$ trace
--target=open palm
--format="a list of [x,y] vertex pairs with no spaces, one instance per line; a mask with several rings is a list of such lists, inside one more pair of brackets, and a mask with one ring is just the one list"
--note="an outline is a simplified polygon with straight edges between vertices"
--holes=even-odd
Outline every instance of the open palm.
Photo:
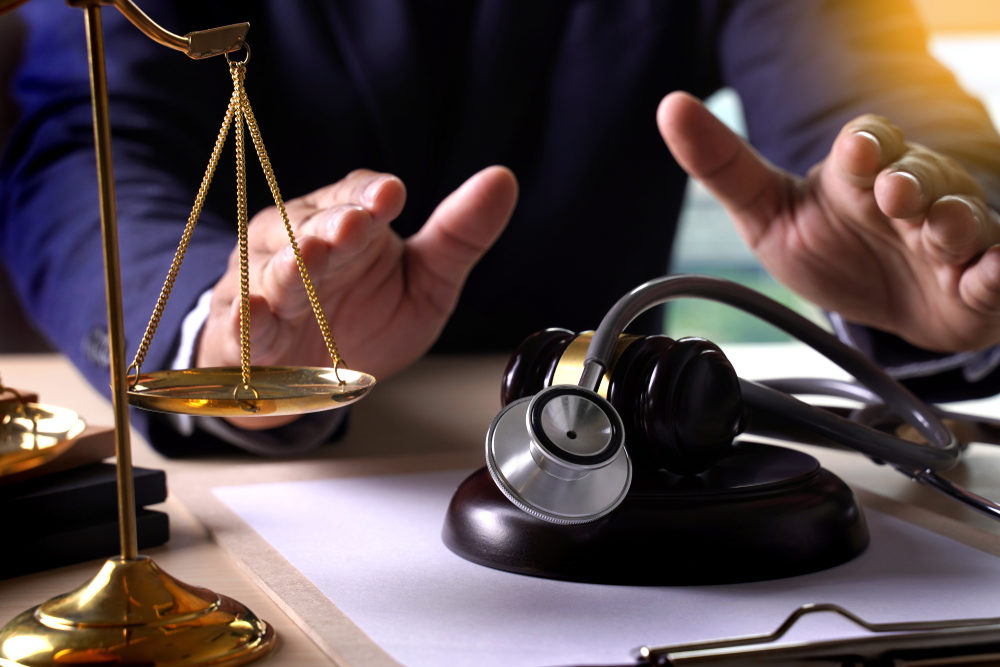
[[[343,358],[349,367],[384,379],[422,356],[437,338],[455,306],[468,272],[504,229],[517,199],[517,184],[509,169],[492,167],[477,173],[444,200],[417,233],[404,241],[388,225],[402,210],[406,197],[403,182],[391,175],[359,169],[337,182],[286,204],[306,266]],[[274,207],[256,214],[249,226],[248,251],[251,270],[250,305],[252,363],[260,365],[331,365],[331,359],[311,308],[280,215]],[[240,301],[238,253],[234,250],[226,272],[214,288],[210,313],[199,340],[196,363],[200,366],[240,365],[239,309]],[[240,425],[255,428],[274,427],[290,418],[258,418]]]
[[981,189],[964,169],[948,158],[909,141],[886,119],[869,115],[856,118],[839,133],[828,156],[801,179],[769,165],[695,99],[683,93],[672,93],[659,105],[658,122],[663,137],[681,166],[720,199],[745,240],[770,274],[810,301],[851,321],[885,330],[927,349],[949,352],[984,348],[1000,340],[1000,225],[986,204]]

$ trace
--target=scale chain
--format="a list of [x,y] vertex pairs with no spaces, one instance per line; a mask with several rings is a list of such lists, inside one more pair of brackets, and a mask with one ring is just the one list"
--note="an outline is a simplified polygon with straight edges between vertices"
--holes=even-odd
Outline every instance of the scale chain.
[[[234,134],[236,153],[236,181],[240,290],[240,330],[241,386],[234,390],[234,397],[241,390],[251,391],[250,376],[249,300],[248,221],[246,187],[244,116],[241,107],[236,114],[234,126]],[[245,68],[232,63],[230,67],[234,83],[234,94],[242,98]]]
[[[238,83],[240,94],[241,109],[245,120],[273,199],[282,219],[289,241],[294,253],[300,275],[316,320],[324,339],[325,344],[333,362],[335,374],[344,362],[340,355],[314,286],[311,280],[292,228],[275,176],[248,98],[242,83],[242,72]],[[245,73],[245,65],[236,63]],[[345,383],[337,373],[337,378],[340,383]]]
[[245,157],[244,122],[250,135],[273,199],[282,219],[310,305],[333,363],[333,369],[339,383],[346,384],[339,374],[339,367],[346,364],[340,355],[296,239],[266,150],[244,86],[249,50],[247,46],[247,58],[239,62],[228,60],[234,88],[208,164],[179,244],[153,311],[133,361],[125,373],[132,377],[132,388],[137,383],[140,371],[160,321],[201,212],[230,128],[234,130],[236,154],[236,172],[238,243],[240,266],[240,325],[241,385],[234,389],[234,394],[238,399],[240,391],[250,391],[258,399],[258,394],[250,382],[250,332],[248,234]]
[[134,368],[133,386],[138,378],[143,361],[144,361],[168,300],[188,247],[195,227],[200,217],[210,185],[215,173],[230,127],[239,108],[239,92],[234,89],[223,121],[215,142],[209,161],[198,191],[190,214],[164,283],[134,359],[126,371],[127,377]]

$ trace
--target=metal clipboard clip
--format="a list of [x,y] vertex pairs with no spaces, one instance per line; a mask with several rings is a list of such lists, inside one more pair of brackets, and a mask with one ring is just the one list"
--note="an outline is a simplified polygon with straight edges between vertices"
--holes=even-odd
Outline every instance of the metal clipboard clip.
[[[1000,664],[1000,618],[959,619],[953,620],[892,623],[869,623],[839,605],[827,603],[810,603],[797,608],[773,633],[661,647],[642,646],[635,652],[639,663],[659,667],[694,665],[729,666],[752,664],[774,666],[808,665],[808,666],[835,665],[854,667],[924,667],[963,664]],[[802,616],[819,612],[834,612],[869,631],[868,635],[842,639],[774,645]]]

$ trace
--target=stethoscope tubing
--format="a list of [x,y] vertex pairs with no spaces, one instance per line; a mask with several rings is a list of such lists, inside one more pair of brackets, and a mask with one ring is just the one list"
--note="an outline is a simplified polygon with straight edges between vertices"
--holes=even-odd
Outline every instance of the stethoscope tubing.
[[[769,415],[802,432],[810,432],[815,444],[845,446],[869,456],[879,463],[889,464],[901,473],[999,521],[1000,505],[941,477],[937,473],[956,464],[964,447],[941,420],[940,411],[924,402],[858,351],[787,307],[737,283],[713,277],[680,274],[655,279],[637,287],[616,302],[602,320],[589,345],[579,385],[594,389],[610,364],[615,344],[627,325],[638,315],[655,306],[674,299],[690,297],[712,300],[740,309],[780,329],[821,353],[856,379],[859,384],[833,379],[789,378],[756,382],[740,379],[741,390],[748,414]],[[909,441],[802,401],[789,394],[828,396],[853,399],[872,408],[879,407],[913,426],[925,440],[926,444]]]
[[[748,404],[773,412],[778,411],[788,419],[800,425],[809,424],[831,439],[883,461],[908,469],[923,470],[943,470],[955,465],[961,452],[960,445],[932,408],[858,351],[789,308],[738,283],[713,277],[679,274],[654,279],[635,288],[616,302],[603,318],[589,345],[580,384],[593,390],[608,367],[619,336],[633,319],[650,308],[668,301],[688,297],[707,299],[730,305],[767,322],[815,349],[852,376],[874,396],[896,415],[914,427],[928,443],[915,443],[850,421],[758,383],[741,380],[741,389]],[[825,385],[819,382],[807,392],[824,394]]]
[[[864,423],[869,419],[881,423],[885,415],[885,407],[876,395],[864,387],[853,382],[839,379],[819,378],[778,378],[760,382],[770,388],[788,394],[829,396],[853,400],[865,406],[852,411],[851,420]],[[915,481],[928,486],[996,520],[1000,520],[1000,504],[970,491],[938,475],[936,471],[926,468],[907,468],[897,464],[892,465],[897,471]],[[995,438],[1000,428],[1000,420],[988,418],[975,418],[941,409],[934,406],[927,406],[941,418],[956,419],[978,428],[992,431],[994,440],[982,444],[1000,444]],[[797,440],[800,435],[803,443],[824,446],[831,444],[817,438],[817,432],[811,428],[803,428],[796,432]],[[962,448],[969,443],[960,442]],[[776,432],[771,435],[781,436]]]
[[[947,469],[957,461],[958,446],[952,449],[941,449],[911,442],[890,434],[840,416],[767,386],[740,378],[740,386],[744,403],[750,412],[759,410],[778,415],[791,425],[810,428],[820,436],[876,459],[907,468]],[[906,443],[905,447],[899,443]]]

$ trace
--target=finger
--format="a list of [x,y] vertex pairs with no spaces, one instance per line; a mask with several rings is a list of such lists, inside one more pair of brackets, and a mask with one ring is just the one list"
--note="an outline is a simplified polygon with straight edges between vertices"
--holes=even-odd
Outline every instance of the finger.
[[[241,300],[237,299],[225,305],[225,310],[217,315],[206,327],[201,343],[197,361],[197,366],[239,366],[242,362],[243,343],[241,329]],[[288,338],[283,333],[283,323],[275,317],[266,299],[258,295],[250,295],[247,300],[250,361],[255,365],[270,365],[283,358],[288,346]],[[204,340],[207,336],[211,337],[210,346]]]
[[[298,262],[293,248],[288,244],[284,249],[272,255],[264,266],[255,293],[265,298],[276,318],[288,320],[298,318],[308,313],[311,309]],[[322,240],[312,236],[306,236],[298,240],[299,253],[310,276],[322,274],[328,260],[330,249]]]
[[[241,301],[238,297],[228,304],[211,331],[214,349],[199,356],[199,365],[224,366],[239,366],[242,360]],[[248,298],[248,309],[250,344],[252,357],[251,362],[255,364],[266,364],[275,359],[276,342],[280,340],[280,323],[273,315],[267,302],[263,297],[251,294]]]
[[[322,294],[324,284],[337,279],[337,272],[356,259],[368,248],[377,231],[371,217],[366,210],[355,206],[341,206],[316,214],[303,228],[304,234],[299,237],[298,244],[310,279],[317,291]],[[290,242],[285,247],[268,258],[261,272],[261,276],[255,289],[266,296],[272,302],[274,309],[284,317],[296,317],[308,306],[303,288],[303,279]]]
[[841,179],[857,188],[872,188],[876,178],[886,165],[897,159],[905,150],[905,142],[902,132],[885,118],[867,113],[846,124],[838,134],[831,149],[831,156],[836,168],[836,172]]
[[[372,232],[374,224],[372,217],[366,209],[356,205],[339,205],[334,207],[320,210],[305,220],[296,234],[296,238],[314,237],[320,239],[334,250],[354,253],[365,245]],[[286,235],[286,246],[290,244]]]
[[359,205],[369,211],[377,222],[387,222],[398,216],[405,201],[405,187],[399,178],[391,174],[359,169],[350,173],[338,182],[322,187],[303,197],[303,201],[315,210],[329,208],[343,204]]
[[657,111],[657,121],[662,137],[680,166],[712,192],[731,213],[739,214],[741,231],[753,247],[779,209],[788,179],[760,157],[737,135],[728,128],[695,98],[684,92],[674,92],[664,98]]
[[505,167],[493,166],[479,172],[470,178],[440,204],[420,230],[409,239],[406,246],[415,269],[410,281],[425,291],[425,296],[442,309],[450,310],[469,271],[499,236],[512,214],[517,198],[517,183],[513,173]]
[[224,296],[217,288],[213,291],[210,312],[203,329],[198,338],[195,360],[195,366],[203,367],[229,366],[239,362],[240,356],[239,319],[239,302],[238,291],[235,299]]
[[990,315],[1000,315],[1000,245],[994,245],[986,251],[978,261],[965,270],[959,282],[959,291],[963,301],[976,311]]
[[970,174],[953,160],[921,146],[911,145],[898,159],[888,165],[877,178],[874,187],[876,200],[883,213],[890,217],[909,221],[913,224],[919,224],[930,206],[944,196],[953,195],[982,196],[982,191]]
[[211,308],[213,312],[229,307],[232,301],[238,297],[240,290],[239,257],[238,248],[234,248],[227,259],[225,271],[212,289]]
[[937,200],[928,210],[924,225],[921,229],[921,238],[924,248],[931,258],[948,265],[961,265],[971,260],[986,248],[1000,241],[1000,232],[997,227],[998,224],[983,202],[977,198],[948,195]]
[[[258,365],[271,365],[284,358],[283,354],[288,346],[287,338],[282,336],[282,322],[274,315],[267,300],[261,296],[251,295],[248,301],[249,333],[252,363]],[[239,321],[237,313],[237,336],[239,336]]]
[[[402,181],[393,175],[365,170],[355,170],[343,179],[287,203],[286,210],[293,233],[297,236],[314,232],[302,228],[318,216],[333,215],[338,208],[353,207],[364,209],[376,224],[387,224],[399,215],[405,203],[406,191]],[[261,254],[270,254],[278,251],[288,244],[288,235],[278,210],[272,206],[255,215],[250,227],[250,245],[253,252]]]

